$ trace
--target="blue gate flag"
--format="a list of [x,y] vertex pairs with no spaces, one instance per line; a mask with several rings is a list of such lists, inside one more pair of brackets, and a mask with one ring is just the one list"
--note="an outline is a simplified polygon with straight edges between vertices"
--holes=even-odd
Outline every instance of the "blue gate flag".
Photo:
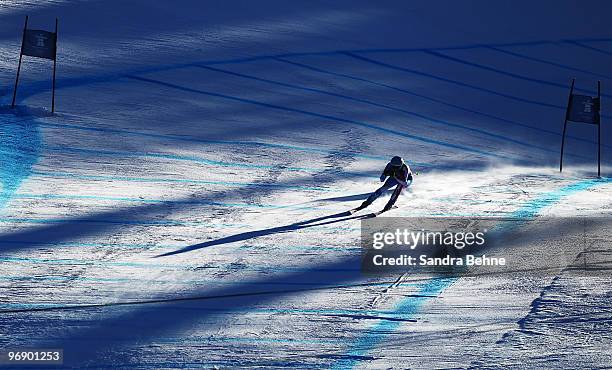
[[583,95],[572,94],[570,101],[568,120],[576,122],[580,122],[592,124],[599,124],[600,120],[599,107],[599,98]]
[[54,60],[56,56],[56,33],[40,30],[25,30],[24,35],[22,49],[22,54],[30,56]]
[[597,81],[597,97],[573,94],[576,79],[572,79],[565,117],[561,144],[560,165],[560,172],[562,172],[564,147],[568,121],[578,122],[597,125],[598,136],[597,145],[598,168],[597,175],[601,177],[601,119],[600,115],[601,107],[601,82]]

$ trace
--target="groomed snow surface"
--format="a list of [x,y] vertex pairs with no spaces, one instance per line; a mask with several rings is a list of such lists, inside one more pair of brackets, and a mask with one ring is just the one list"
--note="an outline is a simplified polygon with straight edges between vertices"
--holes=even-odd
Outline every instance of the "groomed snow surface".
[[[245,1],[4,1],[0,5],[0,269],[0,348],[64,348],[65,367],[116,368],[457,368],[480,367],[551,368],[610,367],[612,363],[611,223],[604,222],[589,230],[566,226],[567,233],[543,242],[546,225],[534,228],[533,237],[494,252],[522,256],[514,272],[491,274],[365,276],[360,273],[360,215],[338,215],[360,204],[378,185],[378,175],[391,156],[401,154],[419,175],[388,216],[479,216],[529,220],[611,216],[610,182],[612,51],[611,3],[602,1],[491,2]],[[56,114],[50,114],[50,61],[24,57],[16,109],[10,109],[24,16],[28,14],[32,28],[52,29],[56,15],[60,20]],[[558,173],[558,157],[569,82],[575,76],[577,93],[595,95],[596,81],[602,81],[602,178],[596,178],[596,126],[569,124],[564,173]],[[388,195],[371,207],[381,209]]]

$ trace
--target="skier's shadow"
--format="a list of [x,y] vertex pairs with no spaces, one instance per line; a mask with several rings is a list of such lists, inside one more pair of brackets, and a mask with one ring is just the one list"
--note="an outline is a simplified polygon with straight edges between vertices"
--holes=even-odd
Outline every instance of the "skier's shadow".
[[[346,202],[351,201],[364,200],[368,198],[372,193],[373,192],[369,192],[367,193],[357,194],[346,196],[335,197],[319,199],[312,202]],[[391,193],[391,190],[387,192]]]
[[161,257],[184,253],[208,247],[242,241],[264,236],[280,233],[290,232],[306,228],[336,223],[356,219],[363,219],[373,217],[373,213],[351,216],[350,210],[343,212],[294,223],[293,224],[246,232],[225,237],[193,245],[174,251],[158,255],[157,257]]

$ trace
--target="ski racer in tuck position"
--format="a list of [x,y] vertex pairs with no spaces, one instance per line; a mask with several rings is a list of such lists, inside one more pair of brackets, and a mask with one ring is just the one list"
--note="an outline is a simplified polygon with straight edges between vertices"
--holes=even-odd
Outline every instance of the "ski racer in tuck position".
[[391,209],[397,200],[403,189],[408,187],[413,182],[413,176],[409,166],[406,164],[400,156],[394,156],[391,160],[385,167],[380,177],[380,181],[385,183],[381,187],[374,192],[358,207],[352,211],[358,211],[367,207],[371,204],[387,190],[396,187],[386,205],[380,213],[385,212]]

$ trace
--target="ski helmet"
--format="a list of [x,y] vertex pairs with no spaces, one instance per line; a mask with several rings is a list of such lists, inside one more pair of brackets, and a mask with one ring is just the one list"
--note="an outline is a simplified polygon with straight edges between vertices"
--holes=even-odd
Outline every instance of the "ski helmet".
[[390,163],[392,166],[397,167],[401,166],[404,164],[403,159],[399,156],[395,156],[391,159]]

